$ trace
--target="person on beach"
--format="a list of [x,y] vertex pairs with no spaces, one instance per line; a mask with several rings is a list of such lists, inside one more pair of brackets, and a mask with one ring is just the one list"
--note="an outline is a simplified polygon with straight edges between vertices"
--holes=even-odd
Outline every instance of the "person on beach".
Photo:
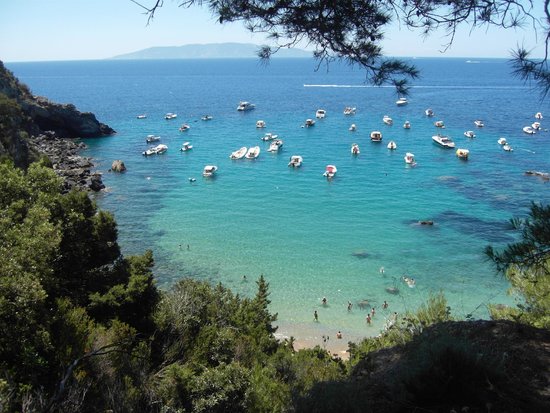
[[314,319],[317,323],[318,321],[318,314],[316,310],[314,312]]
[[337,340],[338,339],[342,339],[342,335],[341,331],[338,331],[336,335]]

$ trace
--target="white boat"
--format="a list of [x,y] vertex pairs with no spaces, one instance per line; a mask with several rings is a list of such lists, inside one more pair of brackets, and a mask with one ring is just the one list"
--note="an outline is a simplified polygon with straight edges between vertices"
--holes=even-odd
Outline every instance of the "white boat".
[[503,150],[511,152],[512,150],[513,152],[513,148],[508,144],[506,144],[502,146]]
[[149,156],[154,155],[156,154],[156,150],[155,152],[154,148],[150,148],[146,150],[142,153],[145,156]]
[[411,125],[409,121],[408,120],[404,122],[403,127],[405,129],[410,129],[411,127]]
[[255,159],[259,156],[260,152],[260,148],[259,146],[255,146],[249,148],[245,156],[248,159]]
[[384,114],[383,121],[386,125],[391,125],[389,126],[393,125],[393,120],[390,116],[386,115],[385,116]]
[[194,147],[189,143],[191,142],[184,142],[180,150],[184,152],[192,149]]
[[502,145],[506,145],[507,143],[507,142],[506,138],[502,137],[500,137],[497,142],[498,142],[498,144]]
[[464,136],[466,136],[468,138],[475,138],[476,136],[474,132],[470,130],[464,132]]
[[344,115],[354,115],[356,112],[356,107],[351,107],[347,106],[349,107],[345,107],[344,112],[343,110]]
[[315,120],[311,119],[306,119],[305,123],[304,124],[305,127],[311,127],[315,125]]
[[399,106],[403,106],[408,104],[408,100],[406,98],[402,97],[400,98],[396,101],[396,105]]
[[205,177],[213,177],[215,174],[218,168],[214,165],[206,165],[203,170],[203,174],[201,174]]
[[165,115],[165,119],[168,120],[174,119],[177,118],[177,114],[173,113],[168,113]]
[[372,142],[381,142],[382,140],[382,133],[379,131],[372,131],[370,134],[370,138]]
[[303,161],[303,158],[299,155],[292,155],[290,158],[288,165],[288,166],[296,168],[301,166]]
[[261,120],[258,120],[256,123],[256,128],[265,128],[266,126],[266,125],[265,121]]
[[162,154],[166,152],[168,148],[167,145],[161,144],[158,145],[152,148],[150,148],[143,152],[144,157],[145,156],[148,156],[158,154]]
[[537,112],[535,115],[535,118],[541,120],[539,119],[543,119],[543,116],[541,112]]
[[202,121],[208,121],[213,119],[213,116],[206,114],[208,115],[203,115],[201,118]]
[[321,119],[325,118],[326,114],[326,110],[322,109],[318,109],[316,112],[316,118]]
[[335,165],[327,165],[323,174],[323,176],[324,176],[330,179],[331,178],[333,178],[337,172],[337,169]]
[[182,124],[179,129],[180,132],[182,132],[186,131],[190,129],[190,125],[188,124]]
[[388,143],[387,148],[391,150],[395,150],[397,147],[396,142],[392,140]]
[[353,131],[352,132],[356,131],[356,126],[355,124],[351,124],[349,128],[349,131]]
[[138,116],[137,114],[137,119],[143,119],[147,118],[147,115],[145,114],[139,114]]
[[269,141],[277,139],[278,135],[270,133],[267,133],[260,139],[264,141]]
[[434,122],[434,126],[440,128],[445,128],[444,122],[441,120]]
[[161,140],[160,136],[150,134],[146,137],[146,141],[147,143],[151,143],[156,142]]
[[455,147],[455,143],[447,136],[441,135],[440,134],[432,136],[432,140],[439,145],[445,148],[453,148]]
[[230,159],[234,160],[241,159],[246,155],[248,148],[246,147],[242,147],[236,151],[232,152],[230,156]]
[[531,135],[536,133],[536,130],[531,126],[526,126],[524,127],[523,128],[523,132],[527,134],[531,134]]
[[415,157],[413,153],[407,152],[404,158],[405,163],[410,165],[414,165],[416,164],[415,159]]
[[239,111],[249,111],[254,109],[255,107],[255,105],[247,101],[241,101],[238,106],[237,109]]
[[360,152],[359,145],[357,143],[353,143],[351,147],[351,153],[352,155],[356,155],[360,154]]
[[272,142],[267,150],[270,152],[277,152],[282,148],[283,144],[283,140],[277,139],[273,141]]
[[484,127],[484,124],[482,120],[475,120],[474,123],[476,127]]
[[534,130],[539,131],[541,126],[540,122],[533,122],[531,126]]
[[460,159],[467,160],[469,156],[469,151],[468,149],[458,148],[456,151],[456,156]]
[[434,111],[430,108],[429,108],[425,110],[425,115],[429,117],[433,117],[434,115]]

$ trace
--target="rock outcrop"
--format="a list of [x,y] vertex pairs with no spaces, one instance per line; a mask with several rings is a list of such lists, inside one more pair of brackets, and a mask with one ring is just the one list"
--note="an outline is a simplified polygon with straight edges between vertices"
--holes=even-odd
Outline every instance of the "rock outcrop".
[[123,161],[119,160],[114,160],[111,166],[111,171],[116,172],[123,172],[127,169]]

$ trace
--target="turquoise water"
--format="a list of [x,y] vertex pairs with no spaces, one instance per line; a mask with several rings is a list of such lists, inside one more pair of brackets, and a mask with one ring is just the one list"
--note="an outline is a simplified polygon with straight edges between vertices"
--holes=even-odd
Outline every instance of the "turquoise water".
[[[38,94],[91,111],[118,132],[114,137],[87,140],[87,155],[94,157],[109,189],[97,197],[100,207],[113,211],[119,224],[120,242],[126,254],[154,249],[159,286],[166,287],[185,275],[224,284],[243,296],[254,294],[256,278],[263,273],[270,284],[273,311],[279,313],[279,333],[308,341],[341,329],[347,340],[378,333],[391,313],[415,309],[433,292],[443,290],[456,316],[486,317],[486,302],[512,302],[506,294],[507,285],[484,258],[483,249],[488,243],[500,247],[515,240],[507,219],[525,214],[531,201],[549,203],[549,185],[537,178],[524,176],[526,170],[549,171],[549,131],[532,136],[523,135],[522,127],[532,123],[534,112],[550,112],[533,89],[510,77],[505,60],[482,60],[476,65],[460,59],[416,59],[424,77],[415,83],[407,106],[397,107],[394,89],[366,87],[361,71],[338,65],[315,72],[310,60],[275,60],[267,68],[252,60],[127,62],[73,62],[10,64],[6,65]],[[444,130],[458,145],[471,150],[468,162],[433,144],[431,138],[437,131],[432,122],[442,119],[448,127]],[[146,134],[159,134],[170,149],[162,156],[142,157]],[[230,161],[229,154],[241,146],[260,145],[262,152],[257,160]],[[276,133],[285,143],[279,155],[267,152],[268,144],[259,140],[266,131]],[[356,305],[365,299],[378,309],[371,326],[365,325],[366,312]],[[301,128],[306,118],[313,118],[317,108],[327,109],[327,116],[312,128]],[[123,159],[129,170],[124,174],[107,173],[113,159]],[[304,165],[298,169],[287,168],[288,158],[295,153],[304,156]],[[217,178],[205,179],[200,175],[205,164],[218,165]],[[235,111],[240,99],[255,102],[257,109],[246,113]],[[339,173],[331,182],[322,176],[326,164],[336,164]],[[407,167],[402,159],[406,151],[416,154],[417,167]],[[383,144],[370,143],[369,134],[373,129],[383,132]],[[505,135],[515,152],[504,152],[496,140]],[[360,145],[361,155],[352,158],[349,148],[354,141]],[[344,106],[357,106],[356,116],[343,116]],[[416,286],[410,289],[401,279],[404,274],[416,280]],[[185,154],[178,150],[184,140],[195,147]],[[385,113],[395,119],[392,127],[381,123]],[[475,130],[477,137],[471,141],[463,136],[464,130]],[[389,139],[398,142],[396,152],[385,149]],[[258,118],[268,123],[265,131],[254,127]],[[177,120],[165,121],[167,111],[179,114]],[[435,226],[419,226],[418,220],[434,220]],[[484,119],[485,128],[474,128],[474,119]],[[177,130],[184,121],[192,126],[186,133]],[[429,119],[423,112],[430,106],[437,115]],[[214,117],[209,123],[199,120],[206,113]],[[409,131],[401,127],[406,119],[413,125]],[[313,323],[313,311],[319,312],[319,323]],[[357,124],[357,132],[347,131],[351,123]],[[355,304],[351,312],[346,311],[348,300]],[[147,113],[148,119],[135,119],[139,113]],[[328,306],[321,306],[321,297],[328,297]],[[386,311],[380,307],[385,299],[390,305]],[[385,290],[397,286],[397,296]]]

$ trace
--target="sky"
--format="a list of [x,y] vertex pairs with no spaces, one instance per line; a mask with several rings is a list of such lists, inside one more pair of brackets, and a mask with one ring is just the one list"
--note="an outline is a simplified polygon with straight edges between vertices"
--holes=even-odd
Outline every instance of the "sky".
[[[8,62],[104,59],[156,46],[179,46],[187,44],[195,44],[233,42],[267,44],[263,34],[252,34],[245,30],[241,23],[218,24],[206,7],[180,8],[177,0],[165,0],[162,8],[158,10],[153,21],[148,24],[144,10],[130,0],[0,0],[0,60]],[[418,32],[412,32],[395,26],[388,29],[382,45],[384,53],[389,56],[412,56],[419,57],[434,56],[457,57],[510,57],[510,53],[518,44],[533,52],[533,57],[543,56],[543,37],[536,38],[532,29],[477,29],[471,33],[466,26],[457,36],[451,48],[442,53],[447,40],[441,34],[435,34],[424,40]],[[155,0],[137,0],[145,5],[152,5]]]

